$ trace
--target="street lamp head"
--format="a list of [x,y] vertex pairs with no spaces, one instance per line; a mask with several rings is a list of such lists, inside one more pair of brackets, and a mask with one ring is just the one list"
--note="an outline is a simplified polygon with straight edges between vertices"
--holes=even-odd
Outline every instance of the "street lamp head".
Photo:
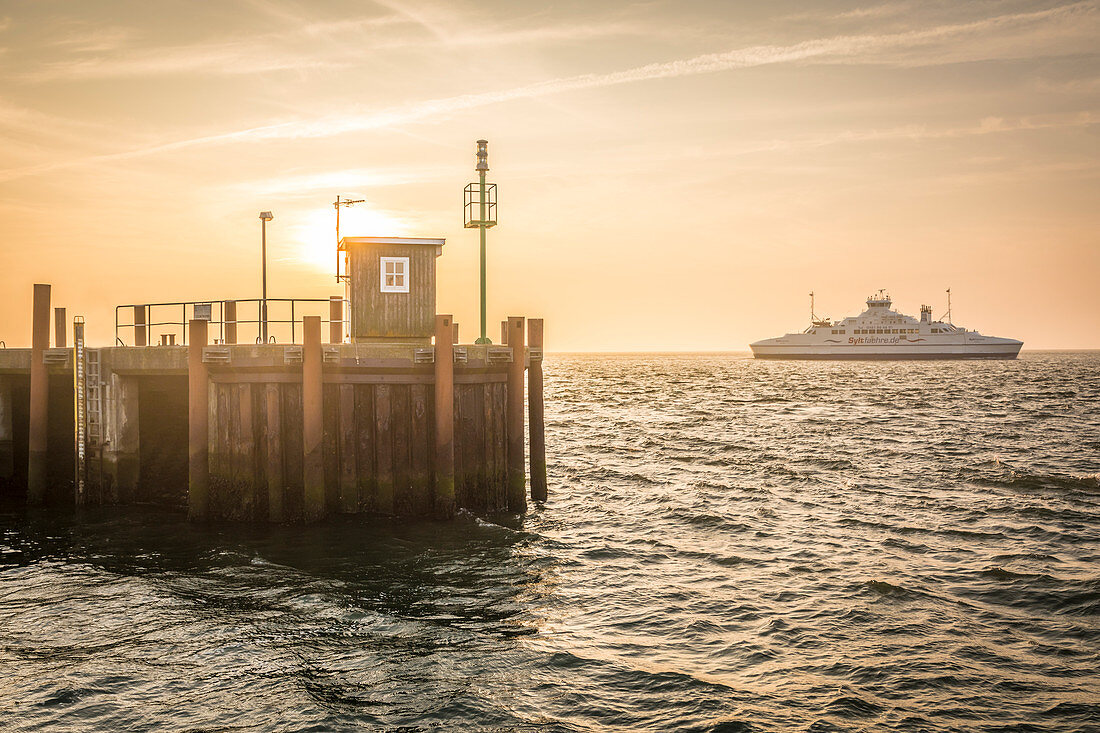
[[489,169],[487,158],[487,140],[482,139],[477,141],[477,164],[474,170],[481,171],[488,171]]
[[262,211],[259,215],[260,220],[269,221],[273,220],[273,216],[272,212],[268,211]]

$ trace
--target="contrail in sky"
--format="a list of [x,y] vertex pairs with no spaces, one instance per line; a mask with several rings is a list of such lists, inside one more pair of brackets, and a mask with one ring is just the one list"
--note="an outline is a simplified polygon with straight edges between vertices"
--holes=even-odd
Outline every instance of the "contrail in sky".
[[867,54],[918,47],[961,35],[972,34],[1008,26],[1093,10],[1092,3],[1084,2],[1035,12],[1004,15],[972,22],[890,34],[847,36],[811,40],[787,46],[765,45],[701,55],[686,59],[654,63],[610,73],[586,74],[547,80],[509,89],[428,100],[365,114],[334,115],[314,120],[300,120],[255,127],[226,133],[187,139],[139,149],[0,171],[0,181],[84,165],[125,160],[201,146],[235,142],[328,137],[351,132],[366,131],[419,122],[493,104],[650,80],[666,79],[816,59],[854,59]]

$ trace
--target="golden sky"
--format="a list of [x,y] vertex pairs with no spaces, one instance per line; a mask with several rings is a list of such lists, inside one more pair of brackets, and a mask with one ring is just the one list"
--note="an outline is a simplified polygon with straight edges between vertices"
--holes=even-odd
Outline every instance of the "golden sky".
[[439,268],[438,311],[455,313],[465,342],[477,336],[477,233],[462,228],[462,187],[474,179],[474,140],[490,139],[490,179],[500,186],[500,225],[489,232],[489,333],[508,314],[545,317],[548,350],[731,350],[808,325],[808,291],[817,292],[817,314],[837,318],[858,313],[867,294],[886,287],[904,313],[930,302],[940,316],[952,287],[955,323],[992,335],[1024,339],[1026,348],[1100,348],[1100,2],[689,2],[280,2],[67,2],[2,0],[0,18],[0,337],[10,346],[28,344],[31,283],[52,282],[54,302],[86,317],[92,342],[112,341],[115,304],[259,297],[259,210],[269,210],[269,296],[322,297],[343,292],[333,280],[333,201],[337,194],[368,200],[345,213],[344,235],[447,237]]

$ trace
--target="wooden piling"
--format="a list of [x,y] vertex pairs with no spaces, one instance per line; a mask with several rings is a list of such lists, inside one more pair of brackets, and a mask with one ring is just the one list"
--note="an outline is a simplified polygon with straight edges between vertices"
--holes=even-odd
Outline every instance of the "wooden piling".
[[394,482],[395,478],[394,463],[394,440],[392,418],[393,385],[383,383],[376,385],[375,392],[374,407],[376,447],[375,466],[375,481],[376,489],[374,508],[377,513],[393,514],[395,507]]
[[341,296],[330,296],[330,308],[329,319],[330,327],[329,342],[333,344],[338,344],[343,342],[344,333],[343,324],[343,300]]
[[510,322],[509,320],[504,320],[506,321],[501,321],[501,330],[500,345],[508,345],[508,334]]
[[412,513],[410,501],[412,497],[411,484],[412,473],[410,444],[411,440],[411,402],[410,385],[394,385],[391,391],[391,418],[394,498],[392,514],[403,515]]
[[339,477],[339,508],[342,513],[355,513],[359,511],[359,502],[357,472],[357,442],[355,416],[355,384],[338,384],[339,403],[338,418],[339,423],[338,442]]
[[265,410],[265,428],[263,452],[264,475],[268,499],[268,519],[272,522],[281,522],[285,520],[284,496],[284,475],[282,457],[282,419],[280,385],[276,383],[267,383],[264,388]]
[[532,353],[527,377],[528,385],[528,424],[529,434],[531,499],[536,502],[545,502],[547,498],[547,489],[544,420],[543,372],[542,368],[543,336],[543,319],[528,319],[528,342]]
[[49,345],[51,285],[45,284],[35,284],[33,288],[31,365],[30,370],[30,405],[28,447],[28,487],[27,500],[31,505],[45,502],[47,483],[47,466],[48,398],[48,373],[43,354]]
[[14,448],[14,435],[12,381],[9,377],[0,374],[0,489],[6,488],[7,484],[14,478],[15,461]]
[[507,373],[507,419],[508,507],[509,512],[523,512],[527,509],[524,445],[524,382],[525,356],[524,317],[508,317],[508,344],[512,350],[512,360]]
[[211,382],[208,389],[209,410],[208,415],[208,462],[208,516],[222,518],[226,515],[226,503],[232,478],[231,443],[232,426],[231,418],[233,384],[221,382]]
[[321,338],[321,320],[319,316],[306,316],[303,320],[302,375],[302,405],[304,516],[307,522],[316,521],[324,517],[326,508],[323,445],[323,394]]
[[339,448],[340,438],[339,399],[340,401],[339,384],[331,383],[322,385],[322,457],[325,488],[325,508],[324,513],[326,516],[340,512],[340,463]]
[[[480,438],[480,449],[474,457],[477,467],[478,483],[482,488],[486,509],[490,512],[506,511],[509,505],[508,494],[507,452],[506,420],[497,410],[498,385],[490,383],[477,386],[473,391],[476,396],[476,404],[478,409],[476,423],[476,433]],[[505,403],[501,400],[500,407],[505,408]]]
[[232,418],[234,422],[233,429],[232,471],[235,505],[241,518],[248,520],[256,520],[256,510],[257,498],[255,474],[255,452],[254,423],[252,411],[252,384],[244,383],[234,386]]
[[304,454],[302,400],[302,384],[289,383],[280,386],[281,400],[280,410],[281,414],[283,489],[283,501],[284,521],[302,521],[304,513],[304,493],[303,474]]
[[411,499],[408,504],[410,516],[430,516],[434,511],[434,491],[432,475],[432,456],[434,452],[431,436],[432,427],[429,406],[431,399],[427,384],[414,384],[409,386],[411,429],[409,447]]
[[54,344],[56,348],[67,348],[67,333],[66,312],[66,308],[54,308],[54,329],[55,337]]
[[236,301],[223,301],[224,344],[237,344],[238,335],[237,312],[237,305]]
[[355,385],[357,483],[358,489],[358,512],[374,512],[377,492],[376,472],[375,441],[374,393],[372,385]]
[[453,322],[452,344],[459,344],[459,326],[458,322]]
[[435,439],[434,512],[441,517],[453,517],[455,505],[454,405],[453,362],[453,347],[452,340],[457,334],[457,324],[452,323],[452,315],[435,316],[434,394]]
[[135,305],[133,308],[134,334],[134,339],[135,346],[146,346],[148,342],[148,329],[146,315],[146,306],[142,305]]
[[188,515],[191,520],[200,520],[208,517],[209,501],[209,396],[208,369],[202,359],[203,349],[208,344],[208,321],[194,319],[189,321],[188,346],[189,462],[188,489]]

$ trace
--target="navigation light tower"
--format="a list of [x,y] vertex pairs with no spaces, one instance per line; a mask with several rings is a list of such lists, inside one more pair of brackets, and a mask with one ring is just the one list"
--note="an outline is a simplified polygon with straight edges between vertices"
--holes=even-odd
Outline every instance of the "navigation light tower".
[[[482,344],[490,344],[491,340],[486,336],[486,230],[496,225],[496,184],[486,182],[486,174],[489,169],[487,158],[487,140],[482,139],[477,141],[477,163],[475,167],[479,176],[479,182],[467,184],[464,190],[464,228],[478,228],[480,232],[480,336],[475,343]],[[477,215],[475,219],[475,205]]]

